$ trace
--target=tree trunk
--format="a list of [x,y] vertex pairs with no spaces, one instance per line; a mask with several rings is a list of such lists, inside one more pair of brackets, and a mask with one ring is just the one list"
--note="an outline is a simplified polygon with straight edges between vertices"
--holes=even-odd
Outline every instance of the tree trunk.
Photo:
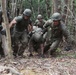
[[50,4],[50,0],[45,0],[46,2],[46,11],[48,18],[50,18],[51,10]]
[[[28,1],[30,2],[30,7],[32,11],[33,17],[34,18],[36,18],[33,5],[33,1],[32,0]],[[38,13],[39,15],[39,10]]]
[[6,41],[7,45],[6,49],[7,48],[6,50],[8,54],[7,57],[12,59],[13,57],[11,45],[11,38],[10,33],[9,24],[6,12],[6,0],[2,0],[1,4],[2,4],[3,17],[5,25],[6,25],[6,36],[7,40]]
[[38,0],[38,14],[40,14],[40,0]]
[[53,4],[53,13],[56,12],[62,13],[61,12],[61,0],[52,0]]

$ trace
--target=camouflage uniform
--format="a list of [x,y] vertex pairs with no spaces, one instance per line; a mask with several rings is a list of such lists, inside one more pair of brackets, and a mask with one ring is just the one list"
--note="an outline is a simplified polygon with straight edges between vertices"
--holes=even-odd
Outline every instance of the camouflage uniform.
[[[16,17],[15,19],[17,22],[17,24],[15,25],[12,37],[14,38],[14,41],[18,42],[19,40],[21,44],[22,42],[22,46],[24,46],[24,50],[25,49],[28,43],[28,30],[27,29],[28,25],[32,23],[31,20],[26,20],[21,16]],[[22,53],[24,52],[22,51],[21,49]],[[20,51],[19,53],[21,54]]]
[[[29,11],[25,11],[27,10],[31,11],[28,9],[24,9],[26,10],[24,11],[22,16],[15,17],[15,21],[17,22],[14,26],[12,37],[12,43],[16,45],[14,46],[18,45],[18,43],[22,44],[21,50],[19,50],[19,53],[17,50],[14,50],[14,54],[15,52],[14,56],[17,52],[18,52],[18,55],[23,55],[24,49],[27,47],[28,43],[28,39],[29,41],[28,36],[29,31],[28,30],[28,26],[31,25],[32,27],[32,21],[29,19],[24,19],[24,16],[30,16],[28,15],[32,16],[27,12]],[[15,48],[17,48],[16,46]]]
[[31,55],[33,51],[37,51],[41,56],[43,55],[43,51],[44,47],[43,48],[44,44],[44,40],[42,34],[43,33],[41,28],[40,28],[33,26],[35,27],[33,31],[33,33],[29,42],[29,50]]
[[72,39],[70,36],[70,35],[66,28],[65,24],[61,21],[60,20],[60,24],[56,26],[54,26],[53,22],[50,18],[45,24],[44,27],[49,26],[50,26],[51,30],[49,35],[51,36],[48,40],[50,41],[48,42],[47,43],[45,47],[44,51],[49,50],[48,52],[49,56],[51,54],[52,56],[53,52],[54,54],[56,50],[64,35],[64,37],[65,37],[67,42],[70,43],[72,43],[73,40]]
[[43,29],[43,25],[44,25],[46,21],[45,21],[43,18],[41,22],[38,20],[35,21],[34,25],[39,27]]
[[34,24],[35,26],[39,26],[38,27],[43,29],[43,25],[45,24],[46,20],[45,21],[40,13],[37,17],[37,19]]

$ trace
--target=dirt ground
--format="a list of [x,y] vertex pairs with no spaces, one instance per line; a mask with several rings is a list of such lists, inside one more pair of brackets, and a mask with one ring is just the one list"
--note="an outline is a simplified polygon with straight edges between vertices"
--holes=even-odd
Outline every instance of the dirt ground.
[[43,58],[38,57],[35,55],[32,57],[19,58],[15,58],[14,60],[10,62],[8,61],[4,58],[3,57],[0,61],[0,75],[76,75],[76,51],[75,50],[72,50],[68,51],[60,51],[62,52],[58,55],[56,56],[58,57]]

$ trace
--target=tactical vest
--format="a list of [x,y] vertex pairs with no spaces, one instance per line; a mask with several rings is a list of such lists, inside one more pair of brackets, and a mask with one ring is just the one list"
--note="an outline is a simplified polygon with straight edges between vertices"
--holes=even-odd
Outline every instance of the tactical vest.
[[52,27],[51,32],[51,38],[62,38],[62,31],[61,26],[55,26],[57,27]]
[[32,23],[31,22],[30,20],[26,20],[21,16],[16,18],[17,24],[15,25],[16,31],[20,32],[24,32],[22,31],[27,30],[28,25]]

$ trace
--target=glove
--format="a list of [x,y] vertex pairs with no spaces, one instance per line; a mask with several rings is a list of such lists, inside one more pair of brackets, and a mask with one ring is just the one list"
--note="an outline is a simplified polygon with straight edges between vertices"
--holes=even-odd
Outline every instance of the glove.
[[4,35],[6,35],[6,30],[4,29],[5,30],[1,30],[1,34]]
[[72,46],[67,46],[63,49],[67,51],[72,50]]

